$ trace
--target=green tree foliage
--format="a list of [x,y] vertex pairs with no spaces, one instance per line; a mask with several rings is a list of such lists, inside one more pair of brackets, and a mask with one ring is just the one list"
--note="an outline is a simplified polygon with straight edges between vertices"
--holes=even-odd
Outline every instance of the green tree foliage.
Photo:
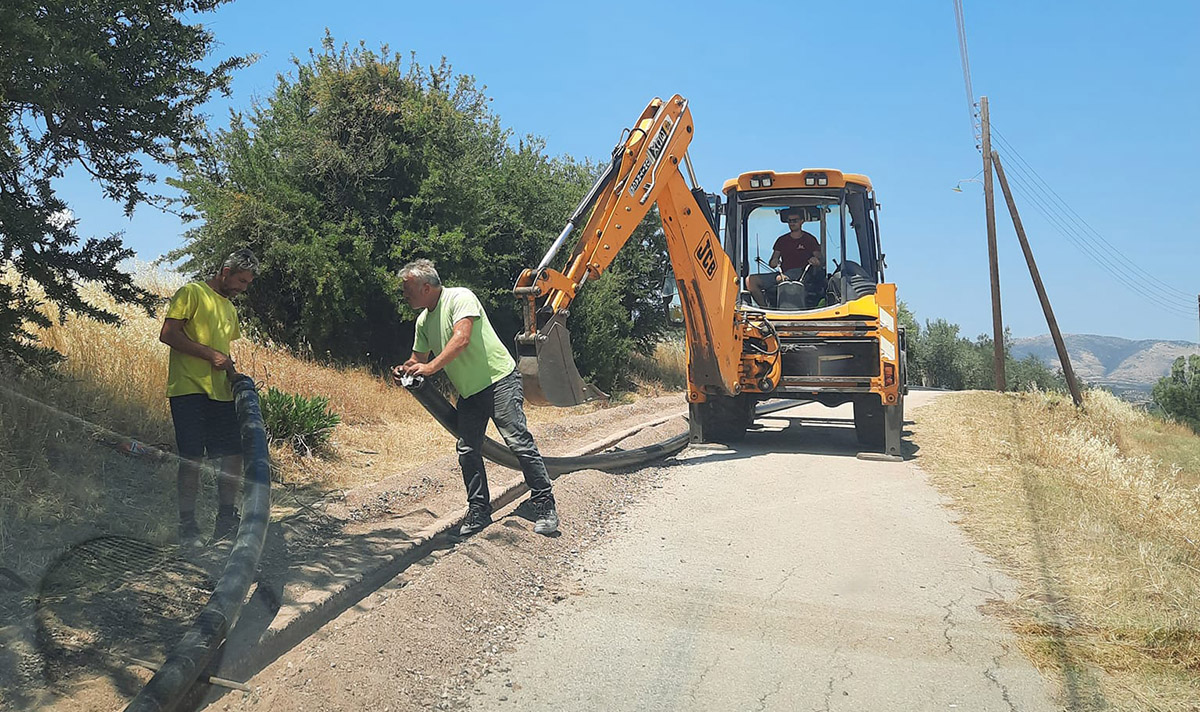
[[1158,381],[1152,390],[1153,401],[1165,413],[1189,425],[1195,432],[1200,433],[1200,355],[1194,354],[1187,357],[1179,357],[1173,362],[1170,374]]
[[[993,341],[989,335],[980,335],[973,341],[959,335],[960,327],[943,319],[927,321],[924,330],[915,329],[916,318],[906,306],[901,303],[900,322],[908,328],[908,343],[909,383],[954,390],[969,389],[991,389],[995,388]],[[1006,388],[1011,391],[1022,391],[1032,389],[1066,391],[1066,382],[1061,372],[1054,370],[1032,354],[1019,362],[1011,354],[1011,334],[1005,329],[1005,372]]]
[[572,305],[573,313],[569,323],[573,337],[573,347],[580,372],[588,374],[595,386],[610,393],[619,384],[628,367],[629,356],[633,349],[632,320],[621,304],[628,280],[626,276],[614,270],[608,271],[597,280],[593,280]]
[[1035,389],[1045,391],[1067,391],[1066,381],[1061,371],[1053,370],[1036,356],[1031,354],[1018,361],[1010,357],[1006,364],[1006,378],[1008,390],[1023,391]]
[[[470,76],[454,75],[448,63],[426,67],[391,53],[336,45],[327,34],[321,49],[293,62],[293,74],[279,78],[273,95],[247,112],[234,114],[228,127],[212,137],[213,150],[184,166],[178,185],[202,223],[186,234],[186,245],[172,256],[187,258],[183,268],[206,274],[234,247],[250,246],[264,261],[243,312],[270,338],[341,360],[387,363],[406,355],[411,346],[413,314],[399,297],[395,273],[405,262],[420,257],[432,258],[446,284],[470,287],[481,298],[498,333],[506,341],[522,327],[517,302],[510,290],[521,270],[536,265],[599,171],[590,163],[546,156],[544,142],[532,136],[516,142],[488,107],[489,100]],[[642,234],[642,240],[614,263],[611,289],[591,283],[581,293],[595,314],[572,316],[571,328],[614,328],[620,311],[629,329],[612,333],[626,360],[630,346],[650,341],[657,323],[626,290],[639,290],[656,265],[646,255],[656,236]],[[576,333],[577,354],[590,338]]]
[[917,351],[920,356],[920,372],[924,374],[925,385],[956,390],[968,387],[966,373],[970,355],[969,342],[958,335],[959,326],[942,319],[938,319],[932,322],[927,321],[925,331],[920,339]]
[[899,325],[904,328],[906,336],[907,379],[910,384],[918,384],[924,381],[922,344],[922,334],[920,326],[913,313],[905,302],[901,301],[897,303]]
[[227,94],[231,71],[248,63],[244,58],[226,59],[209,71],[197,67],[211,52],[214,36],[199,24],[187,25],[181,17],[211,11],[226,0],[49,0],[8,0],[0,5],[0,209],[0,267],[13,268],[21,280],[15,287],[0,283],[0,355],[21,364],[47,364],[56,356],[33,342],[27,324],[48,325],[25,281],[35,280],[63,313],[81,313],[112,324],[118,317],[83,301],[76,288],[79,281],[96,281],[118,301],[153,305],[154,297],[133,285],[130,276],[118,270],[118,262],[132,255],[117,234],[88,240],[81,246],[68,205],[55,193],[54,184],[69,166],[80,166],[92,176],[107,198],[122,202],[128,215],[141,203],[161,203],[161,198],[146,191],[157,179],[145,165],[185,157],[202,142],[202,121],[196,110],[215,90]]

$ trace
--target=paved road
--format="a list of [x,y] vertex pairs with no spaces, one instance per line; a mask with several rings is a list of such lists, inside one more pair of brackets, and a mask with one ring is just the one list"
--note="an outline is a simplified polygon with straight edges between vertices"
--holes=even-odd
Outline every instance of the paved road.
[[[481,679],[473,709],[572,710],[998,710],[1057,710],[1049,687],[1028,664],[1001,623],[978,612],[988,600],[1012,596],[1012,584],[968,544],[917,466],[919,455],[902,464],[856,460],[852,427],[802,418],[850,418],[849,407],[833,410],[810,404],[770,416],[738,449],[690,449],[659,488],[628,514],[628,527],[586,555],[585,593],[554,608],[548,623],[529,628],[501,662],[508,671]],[[909,399],[910,412],[933,395],[914,392]]]

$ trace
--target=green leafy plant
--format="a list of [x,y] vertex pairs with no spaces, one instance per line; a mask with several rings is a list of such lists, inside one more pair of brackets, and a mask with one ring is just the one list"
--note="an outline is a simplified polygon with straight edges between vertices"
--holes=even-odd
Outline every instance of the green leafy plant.
[[272,442],[289,442],[299,453],[310,454],[314,450],[327,444],[334,427],[340,423],[340,415],[329,410],[329,399],[321,396],[306,397],[290,393],[271,387],[260,399],[260,405],[268,435]]
[[[493,328],[512,349],[511,336],[524,326],[512,285],[523,269],[537,264],[604,165],[547,154],[545,141],[535,136],[516,137],[492,111],[489,98],[471,76],[455,74],[447,62],[429,66],[387,50],[341,45],[328,35],[312,53],[293,61],[293,71],[279,77],[274,92],[231,117],[227,126],[213,133],[209,151],[181,163],[177,186],[187,211],[199,220],[171,256],[186,273],[211,274],[229,252],[245,245],[263,260],[249,299],[239,307],[239,317],[270,340],[338,362],[390,367],[411,352],[414,314],[399,296],[396,270],[415,257],[433,258],[444,284],[471,288],[483,303]],[[607,343],[608,330],[590,336],[606,348],[593,373],[582,363],[585,377],[614,382],[632,347],[649,354],[665,325],[659,293],[668,263],[658,218],[650,217],[618,255],[610,271],[622,273],[622,287],[594,297],[592,318],[571,318],[572,334],[583,340],[583,329],[621,326],[616,343]]]
[[1152,395],[1155,404],[1166,414],[1191,427],[1195,432],[1200,433],[1200,355],[1192,354],[1187,357],[1180,356],[1173,362],[1170,374],[1159,380],[1153,388]]

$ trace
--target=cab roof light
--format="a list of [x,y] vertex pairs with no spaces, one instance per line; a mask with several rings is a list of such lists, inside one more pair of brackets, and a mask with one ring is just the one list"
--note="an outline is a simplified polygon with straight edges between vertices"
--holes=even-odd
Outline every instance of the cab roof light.
[[771,187],[773,183],[773,177],[769,174],[757,174],[751,176],[749,182],[751,188],[766,188]]

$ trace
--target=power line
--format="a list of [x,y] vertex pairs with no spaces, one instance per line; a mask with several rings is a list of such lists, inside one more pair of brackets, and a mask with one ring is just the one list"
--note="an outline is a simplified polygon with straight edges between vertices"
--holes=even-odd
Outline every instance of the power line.
[[[1126,289],[1173,314],[1192,318],[1196,316],[1191,304],[1191,294],[1170,285],[1162,284],[1159,278],[1143,269],[1107,240],[1062,199],[999,131],[991,123],[988,133],[997,136],[1007,153],[1011,153],[1018,162],[1010,167],[1018,189],[1023,198],[1034,204],[1051,225]],[[978,119],[971,78],[962,0],[953,0],[961,67],[967,99],[969,118],[977,149],[981,150],[982,128]]]
[[1072,219],[1071,214],[1077,215],[1060,198],[1056,200],[1050,196],[1048,187],[1033,178],[1025,168],[1015,162],[1010,164],[1010,171],[1021,184],[1024,193],[1030,197],[1039,199],[1039,207],[1058,230],[1098,264],[1102,264],[1111,274],[1115,268],[1118,273],[1133,277],[1144,285],[1143,290],[1161,304],[1178,309],[1182,308],[1191,313],[1191,296],[1181,298],[1176,292],[1160,284],[1161,280],[1145,270],[1114,248],[1106,250],[1088,235],[1081,225],[1081,221]]
[[1119,267],[1096,251],[1095,247],[1076,236],[1072,228],[1055,209],[1053,205],[1048,204],[1044,194],[1034,186],[1030,186],[1028,177],[1018,171],[1009,171],[1015,190],[1036,208],[1057,231],[1075,245],[1095,263],[1107,272],[1120,284],[1135,294],[1174,314],[1191,318],[1194,314],[1190,307],[1183,307],[1177,302],[1166,300],[1162,297],[1139,286],[1139,280],[1130,279],[1130,274],[1122,274]]
[[1059,233],[1078,247],[1080,251],[1105,270],[1123,285],[1161,306],[1177,311],[1185,310],[1190,316],[1190,309],[1185,308],[1178,302],[1165,299],[1161,295],[1138,288],[1141,280],[1131,279],[1131,275],[1101,253],[1091,244],[1081,239],[1076,230],[1047,200],[1044,194],[1035,186],[1031,185],[1029,177],[1018,171],[1012,171],[1011,175],[1015,186],[1022,196],[1035,206]]
[[1190,304],[1162,295],[1162,291],[1153,281],[1149,281],[1127,269],[1125,265],[1115,263],[1099,252],[1093,244],[1081,239],[1073,225],[1065,221],[1052,205],[1047,204],[1045,196],[1038,192],[1037,188],[1030,185],[1028,177],[1013,173],[1014,183],[1019,186],[1019,193],[1034,204],[1059,233],[1076,245],[1080,251],[1108,272],[1119,282],[1159,305],[1175,312],[1191,314]]
[[973,136],[978,144],[981,134],[975,110],[975,103],[970,73],[969,60],[965,27],[965,18],[961,0],[953,0],[960,53],[960,59],[967,100],[969,118]]
[[[1159,278],[1142,268],[1106,239],[1080,216],[1035,170],[993,124],[993,132],[1004,146],[1031,176],[1030,180],[1035,185],[1039,186],[1048,194],[1051,204],[1056,204],[1068,219],[1081,226],[1079,233],[1082,238],[1122,263],[1159,287],[1166,297],[1172,300],[1185,302],[1190,305],[1193,297],[1191,293],[1162,282]],[[1095,239],[1089,237],[1089,232]]]

